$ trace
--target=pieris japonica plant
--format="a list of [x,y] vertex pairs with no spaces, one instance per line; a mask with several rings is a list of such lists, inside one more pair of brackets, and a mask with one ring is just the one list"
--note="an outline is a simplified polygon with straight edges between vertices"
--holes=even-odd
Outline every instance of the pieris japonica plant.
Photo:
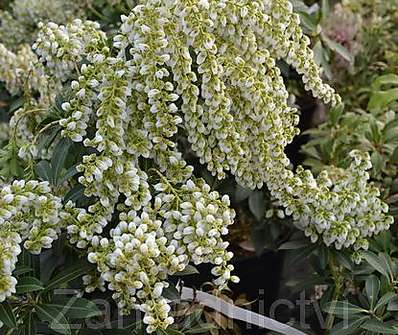
[[[136,6],[128,16],[122,16],[118,34],[107,33],[95,22],[77,19],[68,24],[42,23],[33,47],[13,52],[0,45],[0,76],[11,93],[32,92],[12,124],[12,141],[19,149],[20,158],[34,164],[46,157],[36,146],[36,138],[51,126],[58,128],[64,141],[69,139],[85,149],[76,167],[78,180],[66,179],[57,187],[31,177],[6,179],[0,193],[0,302],[15,293],[16,280],[13,271],[22,248],[36,254],[47,248],[65,231],[70,243],[87,255],[88,261],[95,264],[97,272],[83,277],[88,291],[109,288],[122,311],[128,313],[133,309],[144,311],[148,332],[167,327],[175,321],[169,314],[170,306],[162,291],[169,285],[167,278],[182,271],[190,264],[212,263],[215,285],[222,289],[239,279],[233,275],[232,255],[224,238],[235,216],[227,196],[214,191],[205,181],[195,176],[195,171],[184,159],[176,138],[184,136],[203,165],[220,180],[231,173],[240,185],[250,189],[265,187],[313,242],[321,238],[326,245],[338,248],[367,249],[369,237],[389,228],[393,221],[375,186],[368,182],[371,163],[368,154],[356,150],[349,153],[350,163],[347,168],[333,167],[314,176],[311,172],[300,167],[293,172],[284,149],[298,133],[298,111],[288,103],[288,93],[276,61],[283,60],[300,74],[307,90],[330,106],[340,105],[341,99],[332,88],[323,82],[307,37],[302,32],[298,17],[288,0],[147,0]],[[40,121],[46,118],[56,96],[66,90],[70,91],[69,98],[63,100],[58,118],[42,128]],[[83,189],[85,196],[91,200],[87,206],[80,206],[65,196],[77,181]],[[19,130],[31,121],[31,114],[40,119],[27,131]]]

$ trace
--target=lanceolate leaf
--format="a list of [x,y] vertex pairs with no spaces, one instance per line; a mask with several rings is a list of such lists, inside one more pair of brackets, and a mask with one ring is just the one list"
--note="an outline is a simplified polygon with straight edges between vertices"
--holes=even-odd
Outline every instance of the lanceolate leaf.
[[391,292],[387,292],[380,298],[376,305],[374,309],[377,311],[380,308],[384,307],[384,306],[389,304],[395,300],[393,299],[397,299],[398,297],[398,295],[395,293]]
[[372,252],[368,251],[364,252],[363,251],[363,256],[366,261],[376,270],[382,274],[387,277],[389,277],[389,271],[387,267],[383,264],[378,256]]
[[24,277],[20,279],[19,280],[16,286],[16,293],[19,294],[27,293],[37,291],[44,289],[43,284],[41,281],[34,277]]
[[324,311],[331,314],[334,314],[343,318],[346,318],[351,316],[354,315],[365,313],[367,313],[367,310],[363,309],[363,308],[350,303],[346,301],[334,301],[326,304]]
[[60,141],[57,145],[54,151],[53,158],[52,156],[51,164],[53,172],[54,184],[58,184],[58,180],[61,174],[61,171],[64,166],[67,156],[67,155],[72,144],[72,143],[68,138],[64,138],[60,140]]
[[48,304],[46,305],[62,311],[63,314],[72,319],[83,319],[101,315],[102,313],[95,303],[83,298],[71,297],[73,298],[59,300],[54,303]]
[[12,329],[17,327],[16,318],[11,306],[8,302],[4,302],[0,304],[0,321],[1,321],[8,327]]
[[71,334],[71,330],[66,318],[62,312],[58,309],[53,307],[45,304],[36,305],[36,310],[39,317],[43,322],[47,322],[49,324],[50,328],[59,333],[68,335]]
[[32,312],[29,312],[24,320],[24,324],[23,333],[25,335],[36,335],[37,330],[35,316],[34,312],[30,311]]
[[378,278],[374,275],[371,275],[366,281],[366,283],[365,288],[368,299],[370,303],[371,308],[373,308],[374,307],[377,300],[380,289],[380,282]]
[[398,334],[398,326],[396,325],[389,324],[375,319],[371,319],[362,324],[361,327],[362,328],[375,333],[386,334]]
[[87,273],[89,267],[88,266],[80,265],[81,266],[74,267],[66,270],[59,274],[48,282],[45,288],[45,292],[46,291],[56,288],[60,288],[64,286],[66,284],[80,277],[86,273]]
[[330,335],[352,335],[358,328],[361,325],[370,317],[366,316],[358,319],[350,320],[344,320],[336,324],[331,330]]

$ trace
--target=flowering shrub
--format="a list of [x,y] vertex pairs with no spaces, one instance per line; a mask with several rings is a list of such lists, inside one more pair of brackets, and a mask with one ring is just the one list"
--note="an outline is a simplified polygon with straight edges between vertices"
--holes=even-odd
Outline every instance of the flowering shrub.
[[[50,247],[62,230],[66,230],[69,242],[86,253],[88,261],[96,265],[97,273],[83,277],[88,292],[106,285],[125,314],[136,308],[145,313],[144,322],[149,333],[172,324],[169,303],[162,293],[168,285],[167,278],[184,270],[190,264],[212,263],[216,286],[222,289],[231,281],[238,282],[230,263],[233,254],[227,251],[228,243],[223,240],[235,216],[227,196],[212,190],[205,181],[194,176],[193,166],[188,165],[179,149],[177,136],[186,137],[195,153],[211,173],[220,179],[231,173],[241,185],[251,189],[266,186],[297,224],[314,243],[320,236],[326,245],[340,248],[367,249],[369,237],[389,228],[393,221],[375,186],[368,182],[371,164],[369,155],[356,150],[349,153],[351,163],[344,169],[336,166],[315,175],[301,167],[293,172],[284,149],[298,133],[298,111],[288,103],[288,93],[276,62],[282,59],[300,74],[307,90],[326,103],[336,106],[342,101],[330,86],[322,82],[320,70],[314,60],[309,38],[303,34],[298,17],[287,0],[260,1],[196,0],[148,0],[135,7],[129,16],[122,16],[122,24],[116,36],[102,31],[98,23],[77,19],[65,25],[51,23],[41,25],[31,52],[27,47],[15,53],[1,45],[0,76],[11,93],[26,92],[29,98],[15,114],[11,123],[15,136],[11,143],[19,147],[19,158],[44,168],[45,155],[34,143],[38,135],[55,124],[63,137],[81,145],[84,151],[71,175],[79,174],[78,182],[91,202],[84,207],[65,198],[75,181],[67,179],[55,186],[33,180],[7,180],[0,194],[1,255],[0,301],[15,293],[16,280],[12,275],[22,243],[26,250],[35,253]],[[70,96],[63,101],[57,118],[43,127],[49,108],[65,88],[70,88]],[[29,128],[29,113],[38,110],[33,127]],[[28,122],[27,128],[19,135],[20,119]]]

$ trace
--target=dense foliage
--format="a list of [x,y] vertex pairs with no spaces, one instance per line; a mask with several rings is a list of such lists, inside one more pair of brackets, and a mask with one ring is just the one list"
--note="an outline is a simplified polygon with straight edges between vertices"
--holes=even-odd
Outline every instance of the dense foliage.
[[[301,2],[252,0],[146,0],[137,4],[127,1],[58,1],[26,0],[6,3],[0,12],[0,38],[1,122],[0,267],[0,319],[10,331],[36,332],[36,324],[48,323],[47,332],[72,333],[67,320],[99,316],[99,310],[90,300],[90,295],[108,290],[124,315],[142,311],[146,332],[177,332],[194,327],[195,321],[183,321],[172,312],[175,277],[196,271],[192,265],[212,264],[213,284],[219,291],[227,288],[229,282],[237,283],[227,235],[236,216],[233,206],[240,209],[246,200],[257,224],[270,236],[274,248],[302,250],[305,257],[318,257],[317,280],[328,284],[329,294],[323,294],[325,311],[329,313],[326,328],[341,329],[333,315],[345,317],[345,305],[326,303],[343,298],[347,276],[369,297],[366,308],[354,305],[351,329],[363,327],[364,331],[396,331],[386,305],[397,302],[393,231],[388,232],[396,214],[397,119],[394,112],[398,80],[394,73],[394,37],[385,32],[386,49],[363,52],[380,24],[377,14],[393,13],[394,3],[389,8],[346,3],[338,4],[332,13],[327,2],[309,7]],[[285,151],[299,133],[299,109],[292,97],[307,91],[328,109],[326,122],[306,132],[312,138],[300,148],[306,157],[303,166],[294,167]],[[70,313],[63,313],[54,290],[82,277],[86,293],[69,303]],[[368,263],[375,268],[365,282],[354,274]],[[223,180],[233,181],[233,193],[216,185]],[[343,94],[341,98],[323,77],[323,72]],[[261,254],[266,243],[257,240],[255,245]],[[380,65],[375,74],[367,68],[375,62]],[[396,17],[385,17],[393,28]],[[129,327],[143,332],[141,323]],[[56,269],[45,270],[46,264],[53,264]],[[348,23],[351,32],[338,22]],[[69,267],[79,259],[79,267]],[[371,89],[362,89],[371,81]]]

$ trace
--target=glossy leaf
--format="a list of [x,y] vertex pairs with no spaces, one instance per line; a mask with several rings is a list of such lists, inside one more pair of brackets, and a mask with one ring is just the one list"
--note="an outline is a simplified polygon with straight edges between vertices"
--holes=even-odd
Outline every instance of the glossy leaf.
[[7,302],[5,301],[0,304],[0,321],[2,322],[8,327],[12,329],[17,327],[16,317],[12,309],[11,305]]
[[67,320],[61,310],[57,309],[52,306],[44,304],[38,304],[35,308],[40,319],[41,320],[48,323],[50,328],[58,333],[67,335],[71,335],[71,330]]
[[43,290],[44,288],[43,284],[41,281],[34,277],[22,277],[24,278],[20,278],[16,286],[16,293],[18,294],[22,294],[36,291]]
[[249,198],[249,208],[250,210],[257,220],[257,221],[261,221],[265,213],[265,201],[263,193],[260,191],[256,191],[251,194]]
[[378,278],[374,275],[370,275],[372,276],[369,276],[367,280],[366,279],[365,288],[366,294],[370,303],[371,308],[373,309],[377,301],[380,289],[380,282]]
[[363,308],[350,303],[346,301],[334,301],[326,304],[323,310],[328,313],[336,315],[342,318],[351,317],[349,316],[365,313],[367,313],[367,310],[363,309]]

